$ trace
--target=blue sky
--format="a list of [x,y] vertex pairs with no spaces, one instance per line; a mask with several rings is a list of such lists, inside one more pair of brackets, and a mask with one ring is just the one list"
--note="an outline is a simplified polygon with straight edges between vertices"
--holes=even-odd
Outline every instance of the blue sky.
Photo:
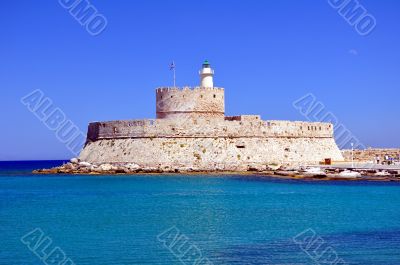
[[177,85],[198,85],[198,69],[205,59],[209,59],[216,73],[215,84],[226,89],[226,115],[261,114],[263,119],[307,120],[292,105],[294,101],[310,92],[351,131],[365,146],[380,147],[400,147],[399,99],[400,93],[400,2],[395,0],[363,0],[359,3],[376,19],[376,27],[368,36],[361,36],[326,0],[234,1],[205,0],[201,1],[156,0],[136,1],[107,1],[93,0],[89,2],[107,19],[108,24],[101,34],[93,36],[57,1],[7,0],[0,3],[0,85],[3,99],[0,108],[0,160],[47,159],[64,159],[72,156],[63,143],[20,102],[20,98],[38,88],[85,133],[89,121],[150,118],[155,117],[155,87],[172,85],[172,75],[167,66],[173,59],[177,66]]

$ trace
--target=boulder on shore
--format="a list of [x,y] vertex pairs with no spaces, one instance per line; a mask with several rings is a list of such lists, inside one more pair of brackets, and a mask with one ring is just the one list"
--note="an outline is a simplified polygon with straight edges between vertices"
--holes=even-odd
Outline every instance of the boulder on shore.
[[70,162],[74,164],[78,164],[79,163],[79,159],[77,158],[72,158],[71,157]]
[[85,162],[79,162],[79,166],[87,167],[91,167],[92,166],[91,163]]

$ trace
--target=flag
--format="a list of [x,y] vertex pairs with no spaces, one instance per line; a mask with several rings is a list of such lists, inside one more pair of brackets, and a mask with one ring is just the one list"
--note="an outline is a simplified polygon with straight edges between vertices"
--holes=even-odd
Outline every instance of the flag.
[[175,69],[176,66],[173,60],[172,63],[169,65],[170,69],[171,70]]

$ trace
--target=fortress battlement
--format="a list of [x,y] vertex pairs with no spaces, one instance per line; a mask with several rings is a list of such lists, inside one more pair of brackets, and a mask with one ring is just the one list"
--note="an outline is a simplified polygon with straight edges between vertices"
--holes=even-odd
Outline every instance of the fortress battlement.
[[188,90],[193,91],[198,90],[207,91],[224,90],[224,88],[218,87],[203,87],[197,86],[195,87],[185,86],[183,87],[160,87],[156,89],[156,93],[162,93],[172,91],[177,92],[182,91],[186,91]]
[[144,138],[177,138],[181,137],[190,138],[239,138],[243,137],[248,138],[263,138],[276,137],[299,138],[333,138],[333,129],[330,123],[322,123],[295,121],[265,121],[257,119],[258,115],[242,115],[242,119],[234,120],[224,120],[190,119],[178,121],[167,119],[124,120],[116,121],[90,123],[88,131],[88,141],[96,141],[102,139]]

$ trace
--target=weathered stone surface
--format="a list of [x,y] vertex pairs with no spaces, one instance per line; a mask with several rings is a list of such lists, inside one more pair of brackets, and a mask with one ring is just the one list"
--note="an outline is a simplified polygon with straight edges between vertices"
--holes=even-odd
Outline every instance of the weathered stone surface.
[[91,167],[91,164],[87,162],[79,162],[79,166],[86,167]]
[[[246,171],[249,166],[255,165],[262,167],[272,163],[286,165],[309,163],[318,163],[327,157],[337,161],[344,160],[333,138],[273,138],[269,137],[261,138],[249,138],[236,139],[224,138],[142,138],[103,140],[88,143],[81,153],[80,158],[91,163],[134,163],[142,167],[167,166],[171,168],[181,168],[190,167],[202,170],[213,170],[217,169]],[[238,148],[236,142],[238,141],[245,144],[245,148]]]
[[70,162],[76,164],[80,163],[79,162],[79,159],[77,158],[71,158]]
[[[369,149],[361,150],[354,150],[353,153],[354,157],[354,161],[364,161],[377,162],[378,159],[380,164],[381,163],[385,161],[386,156],[395,160],[400,160],[400,149],[392,148],[381,149],[377,148],[367,148]],[[352,150],[350,149],[345,149],[347,150],[342,150],[342,153],[346,161],[351,161],[352,157]]]
[[106,163],[105,164],[101,164],[98,168],[99,171],[108,171],[116,168],[110,164]]

